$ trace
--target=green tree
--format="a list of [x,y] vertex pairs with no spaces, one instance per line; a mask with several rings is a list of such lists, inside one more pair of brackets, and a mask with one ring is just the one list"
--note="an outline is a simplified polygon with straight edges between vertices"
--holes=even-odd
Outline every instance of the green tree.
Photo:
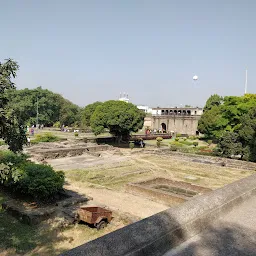
[[99,101],[95,102],[86,106],[82,111],[81,115],[82,117],[82,125],[85,127],[89,127],[90,125],[90,119],[95,110],[98,106],[102,105],[102,102],[97,102]]
[[221,106],[216,106],[216,105],[211,108],[211,109],[204,112],[200,119],[198,123],[198,131],[203,134],[207,137],[212,138],[219,138],[223,134],[228,123],[228,120],[222,116]]
[[223,100],[224,99],[220,96],[216,94],[212,95],[208,98],[208,99],[204,108],[204,110],[209,110],[214,106],[218,106],[222,104]]
[[241,117],[241,126],[240,126],[238,131],[240,142],[241,142],[244,149],[243,156],[244,160],[256,161],[256,107],[254,107],[246,114]]
[[41,87],[38,87],[34,89],[10,90],[8,93],[9,103],[9,107],[13,109],[16,115],[27,124],[31,125],[36,124],[37,110],[37,103],[38,101],[39,119],[39,123],[48,126],[52,126],[55,122],[59,121],[63,124],[67,125],[71,125],[75,122],[80,120],[79,114],[80,108],[76,105],[69,101],[65,99],[60,95],[52,92],[46,89],[42,89]]
[[109,132],[113,135],[117,137],[119,143],[122,139],[127,140],[131,132],[136,132],[143,127],[144,121],[145,113],[137,108],[136,106],[131,103],[128,103],[120,101],[111,100],[103,103],[97,107],[91,117],[91,125],[93,132],[97,135],[103,132],[105,128],[109,129]]
[[18,117],[11,107],[8,107],[9,101],[8,92],[15,89],[15,86],[11,79],[16,77],[16,73],[19,68],[18,63],[8,58],[4,63],[0,63],[0,138],[4,139],[7,144],[9,145],[9,149],[14,152],[21,151],[24,143],[26,143],[26,139],[24,127],[22,119]]
[[243,155],[243,149],[242,144],[239,140],[239,135],[237,134],[238,133],[226,131],[219,140],[218,146],[218,150],[220,155],[226,157],[231,157],[237,155]]

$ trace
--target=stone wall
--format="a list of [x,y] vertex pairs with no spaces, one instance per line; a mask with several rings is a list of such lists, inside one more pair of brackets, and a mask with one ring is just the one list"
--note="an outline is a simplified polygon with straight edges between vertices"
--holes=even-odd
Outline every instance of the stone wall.
[[216,190],[200,196],[195,197],[188,201],[175,207],[173,207],[147,218],[130,225],[97,239],[82,245],[67,252],[62,254],[64,256],[121,256],[161,256],[166,252],[207,228],[210,224],[224,213],[226,213],[252,196],[256,194],[256,174],[238,181]]
[[162,124],[163,122],[166,126],[166,131],[184,134],[192,135],[196,135],[198,123],[200,116],[152,116],[152,123],[151,128],[154,129],[158,130],[162,128]]

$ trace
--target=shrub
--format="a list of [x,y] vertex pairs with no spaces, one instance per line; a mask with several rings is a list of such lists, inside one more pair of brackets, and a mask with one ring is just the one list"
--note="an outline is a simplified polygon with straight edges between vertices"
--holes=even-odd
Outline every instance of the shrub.
[[35,139],[33,141],[34,143],[43,142],[54,142],[59,141],[59,137],[56,136],[49,132],[48,132],[41,134],[37,134],[35,135]]
[[134,147],[135,146],[133,142],[130,142],[129,144],[129,148],[132,150]]
[[177,151],[177,146],[173,144],[170,145],[170,150],[173,151]]
[[29,156],[25,154],[16,154],[11,151],[7,150],[4,150],[0,151],[0,165],[1,163],[5,164],[9,164],[10,163],[15,166],[19,166],[21,164],[25,163]]
[[58,121],[54,123],[53,126],[55,128],[60,128],[61,126],[60,121]]
[[197,138],[194,136],[189,136],[190,141],[191,140],[195,140]]
[[10,151],[6,150],[7,151],[0,151],[0,183],[7,187],[11,189],[38,199],[48,199],[54,195],[57,192],[62,189],[64,182],[64,172],[55,172],[51,166],[33,163],[27,160],[28,156],[24,154],[16,154]]
[[210,146],[212,144],[212,140],[208,140],[207,142]]
[[1,140],[0,142],[0,146],[5,145],[7,144],[5,142]]
[[182,136],[182,135],[178,133],[177,135],[176,133],[176,136],[177,138]]
[[161,142],[163,139],[162,137],[157,137],[156,140]]
[[188,138],[184,138],[184,143],[187,139]]
[[175,141],[179,141],[179,137],[178,139],[176,136]]
[[78,131],[77,133],[76,131],[74,134],[75,137],[78,137],[79,135]]
[[198,146],[199,143],[196,141],[194,142],[193,143],[193,144],[195,147]]
[[14,188],[24,194],[29,195],[35,198],[42,199],[48,199],[62,189],[64,184],[64,172],[55,172],[51,166],[39,164],[31,163],[25,163],[21,168],[23,173],[19,181],[15,184]]
[[157,137],[156,140],[156,144],[158,148],[161,146],[161,143],[163,139],[162,137]]

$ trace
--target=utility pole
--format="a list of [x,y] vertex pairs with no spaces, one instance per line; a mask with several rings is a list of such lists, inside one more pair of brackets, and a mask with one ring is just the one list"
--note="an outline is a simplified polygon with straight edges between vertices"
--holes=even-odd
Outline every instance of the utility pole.
[[246,72],[245,85],[245,95],[247,92],[247,70],[246,68]]
[[38,118],[39,114],[38,109],[39,109],[38,100],[38,95],[37,98],[37,110],[36,123],[36,127],[38,127]]

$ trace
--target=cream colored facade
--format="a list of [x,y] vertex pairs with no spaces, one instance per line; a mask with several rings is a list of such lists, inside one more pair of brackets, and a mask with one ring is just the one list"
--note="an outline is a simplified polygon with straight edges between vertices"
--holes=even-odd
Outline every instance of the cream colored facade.
[[203,113],[203,109],[201,108],[153,108],[152,112],[151,123],[151,129],[162,130],[162,131],[178,133],[192,135],[197,135],[198,133],[197,126],[198,128],[198,122],[200,118]]

